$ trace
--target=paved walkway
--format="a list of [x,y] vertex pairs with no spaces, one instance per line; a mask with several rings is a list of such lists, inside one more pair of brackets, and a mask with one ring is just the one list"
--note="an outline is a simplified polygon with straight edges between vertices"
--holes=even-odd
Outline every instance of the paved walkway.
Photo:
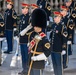
[[[2,61],[2,66],[0,66],[0,75],[18,75],[18,72],[22,70],[21,65],[21,57],[19,53],[19,55],[16,59],[15,51],[17,48],[16,49],[17,45],[16,46],[17,43],[15,39],[14,44],[14,50],[12,54],[2,54],[2,58],[3,62]],[[73,55],[69,57],[69,61],[68,68],[64,70],[64,75],[76,75],[76,45],[73,45]],[[51,65],[46,67],[44,70],[44,75],[54,75],[53,72],[52,63]],[[6,39],[3,43],[2,51],[7,50],[6,44],[7,46],[6,41]],[[16,62],[13,61],[16,60]],[[14,63],[14,65],[11,64]],[[49,59],[51,60],[50,57]],[[50,62],[51,62],[51,61],[50,60]],[[15,67],[12,67],[13,66]]]

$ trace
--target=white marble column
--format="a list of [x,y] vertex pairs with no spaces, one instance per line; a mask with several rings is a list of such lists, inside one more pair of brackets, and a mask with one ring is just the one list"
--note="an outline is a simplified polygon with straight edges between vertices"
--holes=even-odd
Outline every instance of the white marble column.
[[6,8],[6,1],[4,0],[3,5],[3,10],[7,9]]

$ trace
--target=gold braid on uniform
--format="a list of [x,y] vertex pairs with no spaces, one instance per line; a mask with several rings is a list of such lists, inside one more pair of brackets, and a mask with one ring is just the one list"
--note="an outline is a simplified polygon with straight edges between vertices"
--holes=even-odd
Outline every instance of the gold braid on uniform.
[[[50,12],[51,8],[50,3],[47,1],[46,2],[45,8],[47,8]],[[49,4],[49,5],[48,6],[48,4]]]
[[68,33],[67,32],[63,32],[63,36],[66,37],[68,36]]
[[30,42],[30,38],[31,34],[35,31],[32,31],[25,34],[28,35],[28,44]]
[[72,38],[72,34],[70,34],[68,38],[71,39]]
[[[4,22],[0,22],[0,26],[3,27],[4,26]],[[0,13],[0,17],[3,19],[4,19],[2,15]]]
[[66,44],[64,43],[62,46],[62,48],[67,48]]
[[70,24],[69,27],[71,30],[73,29],[75,25],[74,24]]
[[[74,4],[74,11],[76,11],[76,1]],[[76,13],[73,13],[72,16],[74,18],[76,18]]]
[[70,18],[67,23],[67,28],[68,28],[70,20]]
[[73,13],[72,16],[74,18],[76,18],[76,13]]
[[51,6],[47,6],[47,9],[50,11],[51,10]]
[[50,47],[50,43],[46,43],[45,46],[48,50]]
[[0,22],[0,26],[3,27],[4,26],[4,22]]
[[4,18],[1,13],[0,16],[3,20]]
[[63,25],[62,28],[61,34],[65,37],[69,36],[67,35],[69,34],[65,31],[64,30],[65,27]]
[[15,19],[17,19],[17,14],[16,16],[15,11],[16,10],[12,9],[12,17]]
[[4,34],[4,32],[2,30],[0,33],[0,36],[3,36]]

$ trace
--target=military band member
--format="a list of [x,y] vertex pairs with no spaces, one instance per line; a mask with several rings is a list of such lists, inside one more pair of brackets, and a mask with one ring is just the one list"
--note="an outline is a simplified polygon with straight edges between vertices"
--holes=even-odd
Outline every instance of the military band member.
[[31,13],[40,6],[36,5],[38,4],[33,4],[29,5],[31,6]]
[[66,54],[67,40],[67,34],[68,36],[66,26],[65,27],[64,23],[61,22],[62,14],[59,12],[55,11],[54,14],[54,23],[51,27],[51,31],[50,35],[52,48],[52,52],[51,53],[53,65],[54,70],[54,74],[57,75],[63,75],[63,57],[62,56]]
[[76,28],[76,0],[74,3],[74,7],[72,12],[71,19],[73,19],[75,26]]
[[74,28],[74,24],[72,23],[74,23],[72,19],[70,21],[68,20],[69,21],[67,25],[68,37],[68,42],[67,40],[68,48],[68,55],[72,55],[72,46],[71,48],[73,41],[73,36]]
[[[32,34],[30,33],[34,30],[31,24],[31,15],[34,10],[38,8],[38,5],[34,4],[30,4],[31,12],[29,20],[29,24],[25,29],[20,32],[20,35],[23,36],[27,33],[27,35]],[[29,39],[28,42],[29,44]],[[28,37],[29,37],[29,36],[28,35]]]
[[73,0],[65,0],[65,4],[67,8],[68,6],[69,10],[69,15],[71,15],[74,8],[74,4]]
[[[30,40],[31,38],[30,42],[31,40],[29,47],[30,51],[29,56],[30,54],[30,59],[29,66],[28,75],[40,75],[42,74],[40,74],[43,69],[44,69],[45,65],[45,60],[47,60],[47,57],[50,55],[51,51],[51,47],[49,42],[47,38],[45,33],[43,32],[42,31],[43,28],[46,28],[46,22],[47,24],[46,18],[46,14],[44,10],[40,9],[35,9],[32,14],[32,26],[34,27],[34,31],[30,36]],[[30,73],[31,71],[31,74]]]
[[2,50],[1,52],[2,47],[2,43],[4,35],[4,29],[5,31],[4,24],[4,20],[2,14],[0,12],[0,65],[1,67],[2,57]]
[[4,33],[5,29],[4,20],[2,14],[0,12],[0,37],[1,47],[2,49],[2,43],[4,35],[5,37],[5,31]]
[[[67,12],[68,14],[68,8],[65,6],[61,6],[60,9],[61,14],[63,15],[62,19],[62,23],[63,21],[67,29],[67,25],[69,18]],[[66,53],[67,54],[63,55],[63,67],[64,69],[67,68],[68,62],[68,50],[67,48]],[[67,41],[68,41],[68,40],[67,39]]]
[[0,37],[4,37],[4,29],[5,31],[4,24],[4,20],[2,14],[0,14]]
[[[27,45],[28,41],[28,35],[24,34],[26,35],[21,36],[21,33],[20,35],[20,40],[19,38],[21,52],[22,60],[22,66],[23,70],[17,74],[21,75],[25,75],[27,71],[27,67],[28,57],[28,49]],[[29,7],[30,5],[26,3],[22,3],[21,6],[22,4],[22,16],[21,14],[20,19],[19,30],[20,34],[22,30],[24,30],[29,24],[29,16],[30,18],[29,13]]]
[[62,23],[63,21],[66,26],[67,26],[68,18],[69,20],[68,12],[68,8],[65,6],[61,6],[60,9],[60,11],[63,16],[62,19]]
[[76,16],[75,18],[76,11],[75,13],[76,7],[75,9],[76,5],[76,1],[72,0],[66,0],[66,5],[69,9],[70,14],[70,18],[75,22]]
[[8,54],[13,51],[13,26],[16,21],[15,21],[17,17],[15,10],[13,8],[13,2],[11,0],[7,0],[7,8],[4,14],[4,18],[5,28],[5,33],[7,41],[7,44],[8,50],[3,53],[8,53]]
[[74,37],[74,33],[75,21],[75,17],[72,15],[76,13],[74,12],[75,6],[76,1],[75,3],[73,0],[65,0],[65,5],[69,8],[68,13],[70,17],[69,17],[71,21],[72,18],[73,22],[72,29],[73,27],[72,32],[72,45],[74,43],[74,39],[73,41]]

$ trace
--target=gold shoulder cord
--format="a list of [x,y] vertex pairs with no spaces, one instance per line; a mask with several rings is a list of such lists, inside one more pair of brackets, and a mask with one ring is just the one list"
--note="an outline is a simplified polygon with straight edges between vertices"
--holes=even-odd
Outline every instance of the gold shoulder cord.
[[48,50],[50,47],[50,43],[46,43],[45,46]]
[[[67,23],[67,28],[68,26],[70,21],[70,17]],[[71,10],[71,14],[69,15],[72,15],[72,11],[74,10]]]
[[25,34],[28,35],[28,42],[30,42],[30,38],[31,34],[35,31],[32,31]]
[[51,10],[51,6],[48,6],[46,5],[50,3],[46,1],[46,3],[45,8],[46,8],[50,11]]
[[62,29],[61,34],[63,34],[64,25],[63,27],[62,25]]
[[70,20],[70,18],[67,23],[67,27],[68,27]]
[[15,13],[14,9],[12,9],[12,17],[15,19],[17,19],[17,15],[13,14]]
[[[75,13],[71,15],[73,16],[71,17],[76,18],[76,14]],[[76,1],[74,4],[74,10],[76,10]]]
[[1,18],[3,19],[5,18],[1,15],[3,14],[0,14]]
[[45,9],[47,6],[47,2],[46,0]]

